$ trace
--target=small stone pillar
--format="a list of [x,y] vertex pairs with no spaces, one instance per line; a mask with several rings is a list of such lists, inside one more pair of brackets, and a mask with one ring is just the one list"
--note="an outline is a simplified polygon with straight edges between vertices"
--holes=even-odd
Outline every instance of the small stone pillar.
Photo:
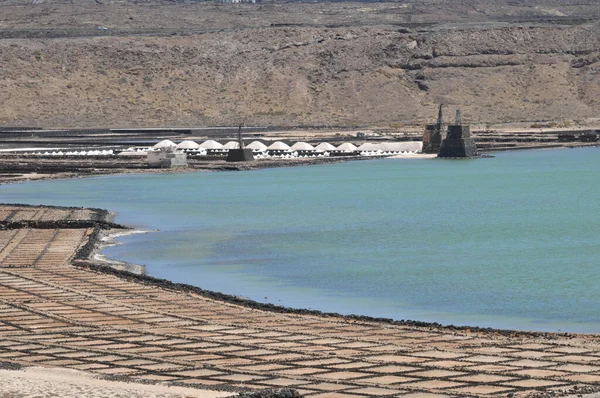
[[438,112],[438,119],[436,124],[426,125],[423,135],[423,146],[422,152],[432,154],[438,154],[440,150],[442,142],[445,137],[445,128],[443,120],[443,105],[440,105]]
[[246,149],[234,148],[236,149],[231,149],[228,151],[228,155],[226,159],[227,162],[234,162],[251,161],[255,160],[251,149]]
[[424,153],[435,154],[439,153],[443,139],[443,136],[437,124],[425,125],[425,129],[423,135],[423,146],[422,152]]
[[231,149],[228,151],[228,155],[226,159],[227,162],[238,162],[253,161],[254,157],[251,149],[244,148],[244,144],[241,131],[242,127],[240,124],[238,131],[238,148]]

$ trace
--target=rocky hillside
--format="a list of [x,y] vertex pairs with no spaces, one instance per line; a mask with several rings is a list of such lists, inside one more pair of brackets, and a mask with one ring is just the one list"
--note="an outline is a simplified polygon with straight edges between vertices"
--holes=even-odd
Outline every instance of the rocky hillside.
[[107,3],[103,1],[73,4],[65,2],[24,3],[14,0],[1,3],[0,31],[0,124],[54,127],[201,125],[230,124],[321,125],[402,125],[423,123],[435,118],[437,103],[463,108],[463,119],[479,123],[554,121],[566,125],[582,123],[600,117],[600,7],[595,0],[525,0],[521,2],[470,0],[418,0],[386,3],[343,3],[238,5],[206,3]]

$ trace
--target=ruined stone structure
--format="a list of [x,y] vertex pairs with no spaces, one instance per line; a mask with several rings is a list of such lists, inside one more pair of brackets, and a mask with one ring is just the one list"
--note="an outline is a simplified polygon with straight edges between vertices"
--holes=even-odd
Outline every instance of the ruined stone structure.
[[438,157],[443,158],[470,158],[479,156],[475,142],[470,133],[470,126],[466,125],[462,125],[462,118],[459,110],[457,110],[456,117],[456,121],[454,125],[449,125],[446,138],[442,142]]
[[242,126],[240,126],[238,130],[238,148],[232,149],[229,150],[228,155],[226,161],[229,162],[254,161],[254,157],[251,149],[244,148],[244,145],[241,132]]
[[455,125],[462,125],[462,118],[460,109],[457,109],[456,112],[455,121]]
[[168,168],[177,167],[187,167],[187,154],[181,151],[177,151],[172,147],[165,147],[158,150],[149,151],[147,155],[147,160],[150,167]]
[[442,141],[446,137],[446,133],[444,124],[443,119],[443,105],[440,105],[438,112],[438,119],[435,124],[431,124],[426,126],[423,136],[423,148],[422,152],[432,154],[438,154],[440,150]]

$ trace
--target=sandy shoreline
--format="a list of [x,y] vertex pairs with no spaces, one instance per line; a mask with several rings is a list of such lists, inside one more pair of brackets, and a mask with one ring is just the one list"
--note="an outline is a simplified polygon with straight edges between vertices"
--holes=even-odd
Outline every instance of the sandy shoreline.
[[[118,241],[118,237],[130,236],[130,235],[151,233],[156,231],[151,231],[131,229],[125,230],[115,230],[103,231],[99,236],[93,252],[88,257],[96,265],[112,268],[116,270],[129,272],[134,274],[143,275],[145,274],[145,267],[142,265],[134,264],[114,259],[109,258],[104,254],[104,250],[109,247],[124,244]],[[117,214],[111,213],[111,220],[114,220]]]
[[102,397],[155,398],[212,398],[232,396],[232,393],[181,387],[152,384],[129,383],[120,381],[113,381],[99,378],[90,373],[71,369],[38,367],[30,367],[20,370],[12,370],[0,369],[0,397],[9,397],[14,398],[19,397],[48,396],[76,398],[81,397]]

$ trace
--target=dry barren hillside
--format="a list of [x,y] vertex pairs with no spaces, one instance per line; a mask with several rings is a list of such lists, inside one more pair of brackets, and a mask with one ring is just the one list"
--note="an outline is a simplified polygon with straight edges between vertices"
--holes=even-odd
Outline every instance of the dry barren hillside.
[[160,2],[56,1],[28,2],[13,0],[0,3],[0,124],[57,127],[196,125],[232,124],[309,125],[399,125],[423,123],[434,118],[436,103],[462,107],[465,119],[479,123],[555,121],[560,124],[580,124],[600,117],[600,4],[591,0],[525,0],[521,1],[449,0],[419,0],[377,3],[290,3],[234,4]]

